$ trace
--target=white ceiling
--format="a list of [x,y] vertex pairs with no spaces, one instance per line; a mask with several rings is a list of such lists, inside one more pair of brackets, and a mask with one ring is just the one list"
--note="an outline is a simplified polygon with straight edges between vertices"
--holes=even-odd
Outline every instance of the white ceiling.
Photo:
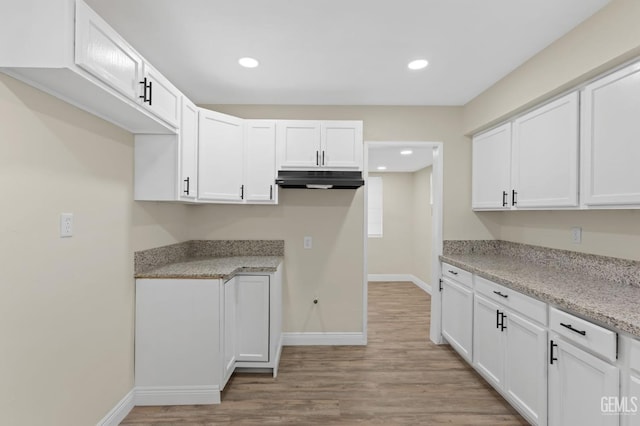
[[[463,105],[605,5],[607,0],[234,0],[86,0],[94,9],[179,88],[198,104],[432,105]],[[421,71],[409,71],[406,66],[409,61],[421,57],[429,59],[430,67]],[[257,69],[241,69],[236,61],[242,56],[253,56],[261,62]]]
[[[384,172],[414,172],[428,166],[432,165],[433,161],[433,147],[429,146],[418,146],[426,144],[422,143],[380,142],[378,143],[370,143],[368,153],[368,162],[369,172],[379,173]],[[400,152],[407,149],[412,150],[412,155],[402,155]],[[386,170],[382,171],[377,169],[378,166],[385,166]]]

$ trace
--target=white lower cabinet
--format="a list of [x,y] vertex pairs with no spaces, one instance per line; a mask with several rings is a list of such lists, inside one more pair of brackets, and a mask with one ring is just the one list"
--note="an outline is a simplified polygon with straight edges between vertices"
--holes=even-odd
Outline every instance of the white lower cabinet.
[[607,412],[607,404],[611,401],[617,401],[619,396],[619,368],[604,361],[573,345],[557,335],[553,335],[550,341],[549,390],[549,426],[570,426],[574,425],[587,426],[613,426],[619,424],[619,415],[615,412]]
[[471,363],[472,357],[472,335],[473,291],[465,286],[450,279],[444,278],[442,284],[442,333],[447,341],[462,357]]
[[238,302],[236,315],[237,325],[237,362],[245,361],[269,362],[269,313],[270,285],[268,276],[238,276],[236,285]]
[[222,377],[221,390],[223,389],[235,369],[237,357],[237,335],[239,331],[237,327],[237,306],[238,302],[237,287],[237,276],[223,283],[223,298],[224,302],[223,317],[223,348]]
[[498,390],[502,392],[506,399],[532,424],[541,425],[546,424],[546,384],[546,329],[532,320],[484,297],[476,293],[474,311],[474,366],[480,374]]
[[136,279],[135,370],[136,405],[183,405],[220,403],[220,393],[236,369],[270,369],[276,377],[282,347],[281,292],[282,271],[280,266],[276,272],[265,275],[238,275],[227,281],[216,279]]

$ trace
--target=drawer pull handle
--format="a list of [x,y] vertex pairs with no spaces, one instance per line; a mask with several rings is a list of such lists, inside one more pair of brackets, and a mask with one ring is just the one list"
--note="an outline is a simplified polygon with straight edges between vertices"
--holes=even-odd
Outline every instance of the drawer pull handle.
[[586,334],[586,331],[573,328],[571,324],[560,323],[560,325],[570,330],[583,336],[587,335]]
[[457,272],[453,270],[449,270],[447,271],[453,275],[458,275],[458,272]]
[[494,294],[495,292],[495,294],[500,296],[504,298],[508,298],[509,296],[506,294],[504,294],[499,291],[493,291]]
[[557,361],[559,359],[556,357],[554,357],[554,347],[555,347],[559,346],[553,342],[555,341],[551,340],[550,341],[550,364],[553,365],[553,361]]

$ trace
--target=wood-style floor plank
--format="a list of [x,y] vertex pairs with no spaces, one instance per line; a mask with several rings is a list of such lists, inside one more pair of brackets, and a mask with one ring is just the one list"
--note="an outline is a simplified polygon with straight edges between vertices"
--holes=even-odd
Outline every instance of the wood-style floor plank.
[[122,425],[215,425],[219,424],[252,425],[286,424],[295,425],[434,425],[438,424],[461,425],[527,425],[526,421],[469,366],[449,346],[432,344],[429,340],[430,297],[412,283],[369,283],[368,346],[303,346],[283,348],[278,378],[274,379],[269,374],[235,373],[222,396],[222,405],[199,406],[135,407]]

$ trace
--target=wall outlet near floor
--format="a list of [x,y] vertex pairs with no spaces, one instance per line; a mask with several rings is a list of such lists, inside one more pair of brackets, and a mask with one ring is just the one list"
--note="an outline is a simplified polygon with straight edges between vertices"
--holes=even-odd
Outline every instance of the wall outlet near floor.
[[572,227],[571,229],[571,233],[572,243],[576,244],[580,244],[582,239],[582,228],[580,227]]
[[312,237],[310,236],[305,236],[303,241],[303,245],[304,249],[311,249],[312,247]]
[[73,233],[73,213],[60,213],[60,237],[72,237]]

